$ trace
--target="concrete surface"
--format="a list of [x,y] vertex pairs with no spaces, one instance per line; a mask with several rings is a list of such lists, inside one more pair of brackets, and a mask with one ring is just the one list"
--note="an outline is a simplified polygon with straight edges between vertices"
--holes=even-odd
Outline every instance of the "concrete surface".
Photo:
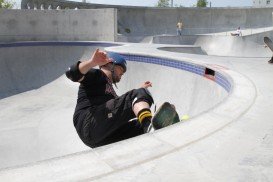
[[[130,77],[124,77],[125,85],[119,84],[121,90],[136,86],[144,80],[152,78],[155,84],[152,91],[159,103],[165,97],[169,97],[178,105],[179,113],[183,112],[183,99],[174,94],[170,97],[169,93],[175,93],[173,85],[181,87],[180,94],[208,95],[206,91],[215,96],[208,87],[215,89],[220,88],[219,93],[224,93],[216,97],[216,103],[197,114],[189,120],[155,132],[92,150],[85,147],[77,137],[71,119],[76,95],[77,85],[68,81],[62,76],[37,89],[1,99],[1,148],[6,149],[1,154],[1,164],[9,165],[24,164],[16,167],[3,168],[0,172],[0,181],[65,181],[69,180],[106,181],[112,180],[123,181],[179,181],[183,180],[192,181],[271,181],[273,169],[271,146],[273,141],[272,132],[273,125],[271,121],[272,115],[271,109],[272,87],[271,80],[273,68],[265,58],[234,58],[166,52],[156,49],[162,45],[136,44],[132,44],[124,46],[106,48],[109,50],[131,55],[141,55],[179,60],[211,68],[225,75],[232,84],[232,88],[228,94],[214,82],[206,78],[187,73],[170,68],[161,68],[161,66],[150,66],[143,63],[130,63],[128,72]],[[137,75],[138,81],[132,78],[136,70],[142,70]],[[194,83],[195,88],[190,85],[187,81]],[[197,103],[204,105],[199,98]],[[165,88],[173,91],[161,91]],[[167,76],[162,76],[163,70]],[[162,86],[162,80],[167,79]],[[206,104],[210,103],[205,100]]]
[[83,10],[79,11],[73,10],[26,10],[13,10],[1,9],[0,14],[0,42],[27,41],[99,41],[115,41],[117,30],[117,14],[116,9],[112,9],[103,9]]
[[206,51],[205,51],[199,46],[188,46],[190,45],[185,46],[181,45],[182,46],[170,46],[162,47],[158,47],[159,50],[162,50],[172,52],[178,52],[182,53],[195,54],[207,55]]
[[209,55],[221,56],[236,57],[269,57],[273,54],[270,50],[265,48],[264,45],[258,44],[254,42],[246,40],[242,37],[224,36],[200,36],[195,43],[195,45],[201,46],[202,49]]
[[[25,43],[16,48],[16,43],[11,46],[0,46],[0,97],[0,181],[152,181],[260,181],[267,182],[273,180],[273,126],[272,122],[273,114],[272,110],[273,86],[273,66],[267,63],[272,54],[265,48],[261,49],[261,42],[262,32],[252,38],[259,41],[250,42],[243,40],[243,50],[247,55],[231,49],[226,50],[242,56],[217,56],[164,51],[174,46],[159,44],[127,44],[123,46],[107,47],[109,44],[94,42],[90,45],[64,45],[53,46],[54,43],[44,45],[34,44],[28,47]],[[118,85],[118,94],[122,93],[132,87],[136,87],[144,81],[150,80],[154,83],[151,89],[157,103],[168,100],[176,104],[180,115],[189,114],[191,119],[157,131],[113,144],[94,149],[85,147],[78,137],[72,123],[72,116],[75,104],[78,85],[67,80],[63,74],[68,65],[77,60],[88,58],[96,46],[121,53],[132,58],[136,57],[162,61],[185,63],[185,68],[192,70],[210,68],[227,80],[231,87],[227,90],[215,82],[213,77],[200,75],[177,69],[137,62],[130,62],[128,72],[124,77],[123,83]],[[209,29],[211,24],[215,28],[228,26],[231,30],[240,24],[249,27],[272,27],[272,8],[266,8],[199,9],[197,13],[192,7],[181,13],[182,8],[170,15],[172,21],[162,21],[170,31],[174,31],[173,23],[185,13],[189,16],[184,21],[193,28]],[[141,9],[133,10],[129,9],[123,9],[118,18],[123,18],[121,23],[124,28],[132,28],[132,32],[140,40],[151,43],[152,37],[144,38],[149,34],[153,34],[151,27],[161,32],[164,31],[159,14],[167,14],[172,11],[164,8],[162,11]],[[219,47],[210,48],[211,51],[224,51],[233,40],[228,40],[224,38]],[[175,45],[180,49],[194,52],[197,46],[187,46]],[[190,19],[195,15],[201,18],[202,22],[194,21],[190,25]],[[148,28],[134,33],[134,27],[141,28]],[[204,38],[204,45],[209,43]],[[155,21],[152,17],[160,19]],[[271,35],[270,31],[265,35]]]

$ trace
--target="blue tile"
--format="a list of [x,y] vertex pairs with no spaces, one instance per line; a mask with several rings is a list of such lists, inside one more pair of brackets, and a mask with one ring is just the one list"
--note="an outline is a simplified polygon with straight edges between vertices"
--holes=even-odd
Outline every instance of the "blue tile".
[[[142,62],[147,63],[160,65],[174,68],[182,70],[191,72],[198,75],[203,76],[205,72],[205,67],[196,65],[190,63],[168,59],[152,57],[147,56],[143,56],[127,55],[126,54],[122,56],[125,56],[128,60],[129,61]],[[221,86],[228,92],[230,92],[231,86],[230,82],[228,81],[226,77],[217,72],[215,74],[215,82]]]

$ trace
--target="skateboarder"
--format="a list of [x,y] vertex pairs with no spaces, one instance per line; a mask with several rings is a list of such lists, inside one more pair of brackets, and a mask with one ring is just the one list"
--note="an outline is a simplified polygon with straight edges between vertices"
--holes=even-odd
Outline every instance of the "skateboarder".
[[179,21],[176,26],[177,28],[177,35],[181,36],[182,34],[183,25],[182,20],[179,20]]
[[242,36],[242,33],[240,27],[238,27],[235,33],[231,33],[232,36]]
[[[122,56],[116,53],[107,53],[97,49],[89,60],[82,62],[79,61],[67,69],[66,75],[71,81],[80,83],[77,102],[73,118],[73,122],[79,136],[86,145],[93,148],[119,141],[146,133],[150,131],[152,127],[151,122],[152,114],[150,108],[153,103],[153,99],[148,89],[153,84],[147,80],[140,88],[129,91],[123,95],[117,96],[112,85],[118,83],[121,79],[127,68],[126,61]],[[137,120],[129,122],[128,121],[136,117],[137,115]],[[94,69],[97,65],[100,69]]]

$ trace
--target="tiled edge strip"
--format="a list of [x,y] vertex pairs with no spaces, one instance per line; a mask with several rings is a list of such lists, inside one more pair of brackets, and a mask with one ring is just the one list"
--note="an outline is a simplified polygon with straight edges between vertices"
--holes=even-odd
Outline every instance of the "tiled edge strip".
[[[205,76],[205,71],[206,67],[200,65],[192,64],[188,62],[162,58],[145,56],[134,55],[126,54],[121,54],[127,59],[125,60],[131,61],[147,63],[154,64],[171,67],[174,68],[191,72],[195,74],[197,74],[201,76]],[[229,80],[223,75],[220,73],[216,71],[215,72],[214,79],[211,79],[214,81],[219,85],[225,89],[228,93],[231,91],[231,84]]]

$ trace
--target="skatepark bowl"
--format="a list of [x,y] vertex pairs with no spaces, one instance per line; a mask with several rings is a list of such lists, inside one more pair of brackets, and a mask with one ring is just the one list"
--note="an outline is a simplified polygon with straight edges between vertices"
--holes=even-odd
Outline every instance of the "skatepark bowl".
[[[177,56],[172,56],[153,47],[146,48],[152,50],[148,53],[135,52],[121,44],[102,42],[18,42],[16,43],[4,43],[0,45],[0,67],[1,71],[0,96],[0,105],[1,109],[0,120],[0,161],[0,175],[4,180],[16,176],[23,181],[45,179],[74,180],[94,177],[146,162],[169,153],[211,134],[227,125],[248,109],[253,100],[255,93],[251,83],[241,75],[228,69],[194,61]],[[180,116],[185,114],[189,115],[191,119],[157,131],[113,144],[93,149],[86,147],[80,140],[74,128],[72,118],[76,102],[78,83],[73,83],[65,77],[64,73],[69,66],[79,60],[89,59],[96,48],[117,52],[123,55],[128,61],[128,70],[118,85],[117,93],[120,95],[133,88],[137,88],[145,81],[149,80],[154,84],[150,90],[157,106],[167,101],[175,105]],[[104,165],[104,161],[113,162],[110,169]]]

